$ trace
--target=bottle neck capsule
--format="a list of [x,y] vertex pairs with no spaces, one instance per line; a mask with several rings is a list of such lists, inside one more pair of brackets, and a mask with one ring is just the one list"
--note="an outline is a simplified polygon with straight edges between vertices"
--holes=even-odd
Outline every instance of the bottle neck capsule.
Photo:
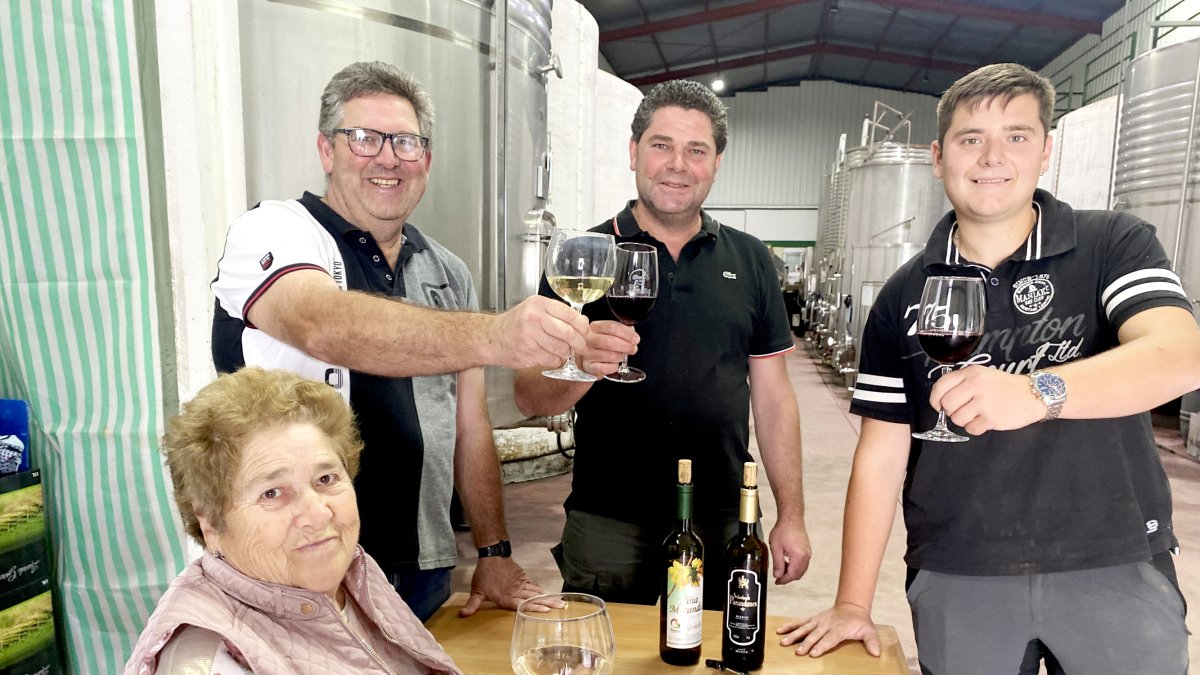
[[740,523],[754,525],[758,523],[758,493],[757,488],[742,487],[740,493],[740,500],[739,519]]

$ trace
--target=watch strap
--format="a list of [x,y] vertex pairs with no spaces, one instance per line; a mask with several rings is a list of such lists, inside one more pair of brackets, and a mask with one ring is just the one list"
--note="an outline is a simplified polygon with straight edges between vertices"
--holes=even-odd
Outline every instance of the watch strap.
[[501,540],[495,544],[478,548],[478,558],[493,557],[511,557],[511,543],[507,540]]

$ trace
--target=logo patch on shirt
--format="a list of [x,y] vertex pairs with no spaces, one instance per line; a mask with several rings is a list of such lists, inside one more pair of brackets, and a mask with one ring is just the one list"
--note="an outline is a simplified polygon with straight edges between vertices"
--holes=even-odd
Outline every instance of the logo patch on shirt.
[[1158,531],[1159,527],[1159,522],[1155,519],[1147,521],[1146,526],[1146,534],[1152,534]]
[[1024,314],[1031,315],[1039,313],[1049,305],[1054,295],[1054,288],[1047,273],[1022,278],[1015,283],[1013,293],[1013,302],[1015,307]]
[[269,269],[273,263],[273,252],[269,252],[262,257],[259,261],[261,268],[265,271]]
[[724,278],[732,280],[736,280],[738,276],[734,273],[729,271],[725,271],[721,274]]

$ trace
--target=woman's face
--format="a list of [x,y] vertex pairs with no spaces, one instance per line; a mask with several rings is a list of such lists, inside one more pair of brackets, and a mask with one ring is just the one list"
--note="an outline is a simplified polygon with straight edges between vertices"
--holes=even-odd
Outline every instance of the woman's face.
[[300,423],[268,428],[252,436],[242,449],[241,460],[233,479],[233,492],[223,531],[218,532],[205,517],[199,517],[207,548],[222,555],[227,562],[246,575],[260,580],[325,593],[334,598],[354,555],[360,524],[354,489],[341,460],[328,437],[312,424]]

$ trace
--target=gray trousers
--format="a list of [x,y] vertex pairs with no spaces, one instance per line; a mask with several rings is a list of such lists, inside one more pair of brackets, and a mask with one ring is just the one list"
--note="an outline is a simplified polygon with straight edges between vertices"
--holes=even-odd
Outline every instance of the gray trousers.
[[1097,569],[1026,576],[964,576],[919,570],[908,591],[922,671],[925,675],[1012,675],[1018,671],[1030,641],[1038,639],[1052,652],[1068,675],[1185,675],[1188,668],[1187,630],[1184,622],[1185,608],[1182,596],[1168,578],[1150,563],[1134,563]]

